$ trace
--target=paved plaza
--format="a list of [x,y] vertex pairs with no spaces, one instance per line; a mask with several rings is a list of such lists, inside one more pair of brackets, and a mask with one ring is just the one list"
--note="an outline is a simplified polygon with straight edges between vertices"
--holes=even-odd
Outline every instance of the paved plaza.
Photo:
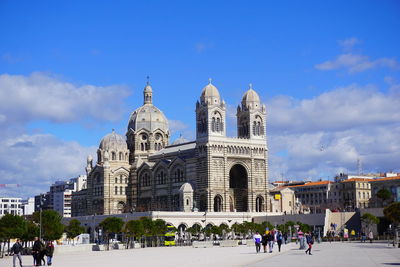
[[[266,253],[255,254],[255,247],[240,246],[234,247],[194,248],[190,247],[152,248],[128,250],[119,250],[96,252],[78,252],[66,254],[56,255],[53,260],[53,266],[93,267],[108,266],[175,266],[216,266],[220,267],[227,266],[309,266],[333,266],[337,267],[350,266],[358,266],[362,267],[375,266],[387,266],[400,265],[400,249],[389,247],[385,244],[381,243],[366,244],[356,243],[324,243],[314,245],[313,255],[307,255],[294,244],[283,246],[283,251],[280,253],[275,250],[272,254]],[[5,259],[0,259],[0,266],[12,266],[12,257]],[[32,256],[23,256],[24,266],[32,266]]]

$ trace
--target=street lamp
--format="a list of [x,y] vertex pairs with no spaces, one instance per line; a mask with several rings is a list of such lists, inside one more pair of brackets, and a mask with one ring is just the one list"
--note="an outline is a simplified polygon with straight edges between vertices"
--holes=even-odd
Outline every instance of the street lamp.
[[40,197],[39,210],[39,217],[40,215],[39,222],[40,227],[39,231],[40,229],[39,236],[39,240],[42,240],[42,208],[44,204],[44,203],[46,200],[46,199],[41,193]]

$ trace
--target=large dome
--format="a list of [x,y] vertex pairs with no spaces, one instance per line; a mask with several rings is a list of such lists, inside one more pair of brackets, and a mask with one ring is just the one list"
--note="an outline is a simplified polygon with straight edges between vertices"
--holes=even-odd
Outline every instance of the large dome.
[[175,140],[171,145],[178,145],[182,144],[187,143],[190,141],[186,139],[182,136],[181,136]]
[[209,81],[209,84],[204,87],[202,91],[201,96],[200,98],[202,103],[215,104],[219,104],[220,102],[220,95],[218,90],[211,82],[211,78]]
[[131,129],[135,131],[139,129],[145,128],[151,132],[155,131],[156,129],[160,129],[166,133],[168,132],[168,121],[164,114],[158,108],[151,104],[145,104],[137,109],[131,114],[130,119],[128,125],[128,131]]
[[127,144],[124,136],[115,133],[114,128],[111,133],[106,135],[101,141],[99,146],[99,150],[100,149],[107,151],[116,151],[127,150]]

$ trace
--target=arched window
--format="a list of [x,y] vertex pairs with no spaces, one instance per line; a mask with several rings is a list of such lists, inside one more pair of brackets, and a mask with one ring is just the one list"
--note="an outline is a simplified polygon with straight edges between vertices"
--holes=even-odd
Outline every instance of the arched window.
[[222,210],[222,197],[220,195],[216,195],[218,196],[215,196],[214,201],[214,212],[221,212]]
[[119,160],[122,161],[123,159],[123,153],[121,152],[119,152]]
[[220,125],[221,121],[220,118],[217,118],[216,123],[216,132],[220,132],[221,131],[220,127],[221,129]]
[[118,178],[116,176],[115,181],[115,183],[118,183]]
[[121,174],[120,178],[120,182],[122,185],[123,181],[123,178]]
[[217,131],[216,130],[216,124],[215,126],[216,122],[215,117],[213,117],[212,120],[212,127],[211,127],[213,132]]
[[253,135],[257,135],[256,132],[256,123],[254,120],[253,125]]
[[144,151],[144,143],[139,144],[141,145],[141,151]]
[[262,212],[263,210],[263,198],[260,196],[259,195],[256,199],[256,212]]
[[116,196],[118,193],[118,188],[119,187],[115,186],[115,192],[114,192]]
[[120,190],[120,195],[124,194],[123,193],[123,187],[121,185]]
[[111,153],[112,157],[112,160],[116,160],[116,153],[114,152]]

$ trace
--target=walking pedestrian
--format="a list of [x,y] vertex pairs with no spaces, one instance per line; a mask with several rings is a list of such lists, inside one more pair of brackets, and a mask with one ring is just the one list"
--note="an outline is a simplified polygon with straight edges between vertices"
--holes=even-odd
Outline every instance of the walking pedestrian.
[[34,243],[32,249],[32,253],[34,260],[34,266],[41,266],[41,253],[44,248],[44,244],[40,241],[38,237],[35,237],[34,239]]
[[368,235],[370,242],[371,244],[373,241],[374,236],[372,231],[370,231]]
[[261,235],[257,232],[256,233],[253,237],[253,239],[255,243],[256,249],[256,253],[259,253],[260,251],[261,239],[262,239]]
[[283,235],[282,235],[281,231],[278,231],[276,238],[277,239],[278,249],[279,253],[281,251],[281,247],[283,239]]
[[20,242],[20,238],[19,240],[17,237],[16,242],[13,246],[12,245],[11,252],[13,256],[13,267],[16,267],[16,260],[18,257],[20,267],[24,266],[22,264],[22,262],[21,253],[23,249],[23,248]]
[[310,232],[306,234],[306,241],[308,245],[308,249],[304,252],[307,254],[308,253],[309,255],[313,255],[311,253],[312,246],[314,242],[313,241],[313,237],[312,237]]
[[304,236],[303,236],[304,234],[300,229],[297,234],[298,240],[300,244],[300,248],[298,249],[302,249],[301,250],[305,248],[304,241]]
[[54,246],[52,242],[53,241],[48,241],[46,245],[45,252],[45,253],[47,257],[47,265],[50,266],[52,265],[52,259],[54,251]]
[[361,234],[361,242],[364,243],[366,242],[366,235],[365,231],[362,231]]
[[[41,250],[39,254],[39,259],[40,265],[43,265],[45,266],[46,264],[45,258],[46,254],[46,249],[45,245],[41,242]],[[43,261],[43,264],[42,263]]]
[[266,250],[268,249],[266,249],[268,241],[267,240],[267,235],[265,231],[263,235],[262,234],[262,239],[261,241],[263,248],[264,253],[268,252]]
[[273,231],[269,231],[267,234],[267,239],[269,251],[269,253],[272,253],[273,252],[274,238],[274,233]]

